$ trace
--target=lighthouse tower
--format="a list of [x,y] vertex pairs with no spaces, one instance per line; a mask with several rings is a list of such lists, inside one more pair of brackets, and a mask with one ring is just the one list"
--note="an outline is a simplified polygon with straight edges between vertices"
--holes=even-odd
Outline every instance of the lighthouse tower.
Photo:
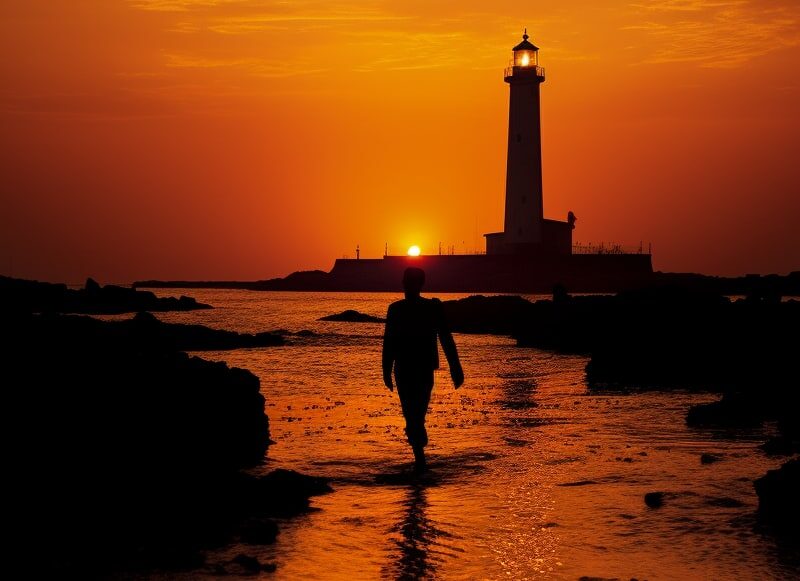
[[505,70],[504,81],[510,85],[510,94],[504,229],[506,244],[539,244],[542,240],[542,224],[543,216],[540,105],[540,86],[545,80],[544,69],[538,65],[538,48],[528,40],[529,36],[525,32],[522,42],[513,48],[513,58]]
[[530,41],[526,30],[520,43],[512,49],[512,59],[504,73],[504,79],[510,89],[504,231],[485,235],[487,239],[487,254],[524,253],[554,251],[562,254],[571,252],[571,234],[572,224],[547,220],[543,216],[542,170],[540,107],[540,86],[545,80],[545,70],[539,65],[538,48]]

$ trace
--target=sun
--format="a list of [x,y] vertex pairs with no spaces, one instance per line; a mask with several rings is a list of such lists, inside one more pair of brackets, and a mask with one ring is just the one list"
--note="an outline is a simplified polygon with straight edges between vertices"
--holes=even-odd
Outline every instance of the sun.
[[415,245],[412,245],[408,250],[408,255],[414,257],[419,256],[421,252],[419,246]]

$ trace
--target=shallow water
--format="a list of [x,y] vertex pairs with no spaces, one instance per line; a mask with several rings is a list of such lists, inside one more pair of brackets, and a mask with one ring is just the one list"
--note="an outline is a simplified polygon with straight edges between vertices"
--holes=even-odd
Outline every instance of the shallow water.
[[[428,420],[430,476],[418,482],[408,477],[411,455],[405,440],[399,402],[382,384],[380,362],[382,324],[319,322],[317,318],[350,308],[380,316],[398,295],[383,293],[265,293],[224,290],[191,290],[191,295],[218,308],[210,311],[158,314],[161,319],[250,332],[279,329],[315,331],[313,337],[289,336],[285,347],[201,353],[201,357],[224,360],[259,375],[274,438],[264,470],[282,467],[331,478],[335,492],[313,499],[314,512],[283,522],[277,544],[268,547],[232,546],[208,556],[212,564],[244,551],[278,567],[269,577],[296,579],[342,578],[575,579],[583,575],[646,579],[788,579],[797,577],[796,556],[778,549],[772,538],[754,531],[756,499],[751,481],[781,462],[764,456],[756,447],[766,436],[762,430],[734,434],[686,428],[684,417],[689,405],[716,399],[714,395],[668,392],[589,394],[584,373],[586,358],[518,348],[506,337],[455,335],[467,379],[463,388],[454,391],[446,369],[438,371]],[[645,492],[665,491],[664,507],[650,510],[643,502]],[[721,460],[708,466],[700,463],[701,453],[715,453]]]

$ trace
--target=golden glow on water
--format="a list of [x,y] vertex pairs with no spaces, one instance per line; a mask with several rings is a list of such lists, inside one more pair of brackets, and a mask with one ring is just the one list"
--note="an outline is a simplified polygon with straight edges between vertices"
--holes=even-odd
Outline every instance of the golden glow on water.
[[[756,448],[762,435],[731,437],[685,427],[684,416],[689,405],[715,397],[683,393],[589,394],[584,379],[585,358],[517,348],[509,338],[456,335],[467,379],[463,388],[455,392],[444,369],[437,373],[429,417],[431,477],[417,484],[403,477],[411,463],[396,395],[383,388],[380,367],[381,325],[320,322],[317,318],[349,308],[380,316],[399,294],[263,293],[240,291],[196,291],[191,294],[220,308],[192,313],[159,314],[163,319],[252,332],[272,329],[313,330],[312,337],[289,336],[285,347],[198,354],[252,370],[261,378],[274,441],[263,470],[283,467],[332,478],[335,492],[312,500],[317,510],[283,523],[277,544],[264,547],[228,547],[208,560],[246,552],[277,565],[280,579],[342,578],[576,579],[582,576],[660,579],[791,578],[791,572],[768,537],[753,533],[756,500],[751,480],[781,462],[764,457]],[[655,489],[668,493],[664,507],[655,511],[644,506],[643,495]],[[702,466],[699,457],[705,452],[721,455],[721,462]]]

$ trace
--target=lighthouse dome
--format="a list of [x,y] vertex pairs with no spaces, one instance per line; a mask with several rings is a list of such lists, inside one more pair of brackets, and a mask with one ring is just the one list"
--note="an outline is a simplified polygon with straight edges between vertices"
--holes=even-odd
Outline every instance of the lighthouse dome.
[[540,49],[532,43],[528,41],[529,37],[526,32],[523,36],[523,40],[511,50],[515,51],[513,52],[525,50],[530,51],[537,51]]

